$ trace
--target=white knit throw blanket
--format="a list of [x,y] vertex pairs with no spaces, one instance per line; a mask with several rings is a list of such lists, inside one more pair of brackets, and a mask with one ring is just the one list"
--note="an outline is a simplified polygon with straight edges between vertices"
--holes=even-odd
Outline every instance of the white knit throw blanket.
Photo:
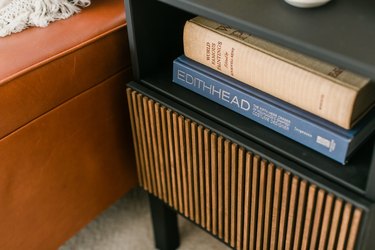
[[65,19],[80,11],[81,8],[90,5],[90,0],[0,0],[0,38],[14,33],[19,32],[31,26],[41,27],[45,27],[50,23],[57,20]]

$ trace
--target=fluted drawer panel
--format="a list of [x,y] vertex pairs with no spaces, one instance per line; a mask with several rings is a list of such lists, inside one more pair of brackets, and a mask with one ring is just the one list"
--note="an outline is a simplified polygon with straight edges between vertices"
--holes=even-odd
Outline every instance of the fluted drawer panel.
[[127,91],[130,113],[132,120],[135,150],[140,184],[144,189],[161,199],[179,212],[231,246],[236,249],[354,249],[363,213],[361,209],[312,183],[272,163],[224,137],[145,96],[129,88]]

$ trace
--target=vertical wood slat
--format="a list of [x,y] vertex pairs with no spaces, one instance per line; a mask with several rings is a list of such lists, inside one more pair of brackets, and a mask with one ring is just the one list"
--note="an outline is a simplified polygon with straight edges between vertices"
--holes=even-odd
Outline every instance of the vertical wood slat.
[[255,156],[253,159],[252,185],[251,190],[251,200],[250,221],[250,230],[249,245],[249,249],[252,250],[252,249],[256,249],[256,235],[257,215],[257,211],[258,205],[257,201],[258,197],[259,181],[260,164],[261,160],[259,156]]
[[229,140],[225,140],[224,145],[225,154],[224,155],[224,242],[229,243],[230,237],[230,175],[231,149],[231,145]]
[[144,156],[143,158],[145,163],[144,167],[146,175],[146,188],[149,192],[153,192],[151,181],[150,167],[149,160],[149,155],[145,152],[148,152],[147,145],[146,133],[145,128],[145,120],[144,122],[142,95],[138,93],[136,97],[137,101],[137,107],[139,114],[140,130],[142,149],[143,147]]
[[243,248],[241,249],[249,249],[249,246],[250,222],[251,198],[251,193],[252,193],[251,189],[252,185],[252,175],[253,169],[252,171],[253,163],[253,155],[249,152],[246,153],[245,174],[245,186],[244,191],[245,189],[244,206],[244,212],[243,233]]
[[167,179],[166,174],[164,154],[164,150],[163,146],[164,144],[163,137],[162,133],[163,133],[161,118],[161,110],[160,105],[159,103],[155,103],[154,108],[155,115],[156,131],[157,139],[158,143],[157,144],[159,156],[159,165],[161,182],[162,198],[163,200],[168,201],[167,186]]
[[291,174],[288,172],[284,172],[283,179],[283,185],[281,199],[281,207],[279,224],[278,245],[278,249],[284,249],[285,243],[286,234],[287,220],[287,216],[289,201],[290,192],[290,188]]
[[349,229],[349,223],[351,218],[352,206],[350,203],[346,203],[344,207],[341,224],[340,229],[339,238],[338,236],[337,250],[341,250],[345,249],[345,245],[347,237],[347,233]]
[[[140,122],[141,117],[140,113],[138,109],[139,105],[138,104],[138,96],[136,92],[132,92],[131,94],[132,104],[133,113],[135,122],[136,138],[136,145],[138,146],[138,150],[140,155],[139,157],[140,163],[141,175],[143,187],[145,190],[149,190],[147,177],[146,170],[146,161],[144,155],[143,139],[142,138],[141,121]],[[134,138],[134,133],[133,136]]]
[[159,142],[157,140],[156,129],[156,125],[155,127],[156,122],[154,108],[154,102],[151,98],[147,102],[148,113],[150,126],[151,137],[151,141],[153,153],[153,160],[156,184],[156,195],[160,198],[162,198],[161,177],[159,165],[159,154],[158,146]]
[[178,205],[177,210],[182,211],[184,211],[184,199],[182,187],[181,170],[180,148],[179,137],[178,118],[178,114],[174,112],[172,113],[173,133],[173,141],[175,160],[175,175],[177,187],[177,189]]
[[198,128],[198,152],[199,178],[200,199],[200,207],[201,217],[200,215],[201,221],[201,226],[204,227],[206,226],[206,218],[205,213],[206,215],[205,200],[205,187],[204,183],[205,179],[204,164],[204,147],[203,130],[203,126],[199,125]]
[[212,206],[211,201],[212,192],[211,187],[211,159],[210,154],[211,150],[210,143],[210,130],[206,128],[205,130],[204,128],[204,158],[205,178],[205,186],[206,204],[205,202],[206,208],[206,229],[211,232],[212,225],[211,210]]
[[330,223],[332,216],[332,209],[334,200],[334,196],[331,194],[327,194],[326,202],[324,210],[323,218],[322,222],[322,226],[320,235],[320,239],[318,249],[321,250],[326,249],[327,241],[329,235],[329,231]]
[[[136,129],[138,126],[138,113],[135,113],[133,107],[132,89],[127,89],[126,91],[130,118],[132,134],[135,135],[137,134]],[[135,156],[137,171],[138,182],[142,188],[144,185],[143,178],[143,174],[141,170],[141,166],[143,166],[143,162],[141,162],[141,157],[142,153],[139,152],[139,143],[137,142],[138,134],[137,136],[133,136],[133,143]]]
[[218,237],[223,240],[224,218],[224,138],[221,136],[219,136],[218,141],[218,176],[217,174],[218,182],[218,187],[217,185],[218,191]]
[[217,205],[217,173],[218,175],[217,164],[218,151],[217,144],[217,135],[214,133],[212,133],[210,139],[210,143],[211,149],[210,153],[211,157],[211,197],[212,210],[211,212],[212,222],[212,233],[217,236],[217,212],[218,214]]
[[292,242],[293,244],[292,237],[294,233],[294,231],[297,205],[298,193],[299,183],[299,179],[297,176],[293,176],[291,186],[290,201],[289,205],[288,220],[286,235],[285,242],[285,250],[289,250],[292,249]]
[[169,140],[168,136],[167,119],[167,111],[165,107],[160,107],[161,119],[161,125],[163,141],[163,148],[164,156],[165,162],[164,160],[165,166],[166,183],[167,193],[167,202],[172,208],[173,206],[172,185],[171,180],[171,176],[170,157]]
[[266,197],[265,212],[264,227],[263,244],[263,248],[265,249],[269,249],[270,241],[269,242],[270,237],[271,229],[273,204],[272,202],[273,200],[274,184],[275,168],[274,164],[270,163],[269,162],[267,173],[267,180]]
[[209,231],[237,249],[315,249],[354,249],[362,217],[362,210],[324,190],[272,164],[223,137],[148,98],[134,91],[127,90],[127,94],[135,149],[139,182],[143,188],[166,202],[181,213],[205,227]]
[[195,221],[198,225],[199,224],[201,223],[200,210],[200,198],[199,177],[199,173],[198,164],[199,166],[198,159],[198,142],[197,133],[198,127],[196,123],[192,121],[191,126],[191,130],[192,150],[192,158],[193,178],[193,183],[194,189],[193,187],[194,203],[194,211]]
[[312,224],[313,222],[314,205],[316,200],[316,191],[317,189],[315,185],[311,185],[309,188],[307,200],[306,214],[304,223],[303,236],[302,241],[301,250],[305,250],[308,249],[308,245],[310,241]]
[[236,236],[236,216],[237,208],[236,210],[237,204],[237,175],[238,153],[238,145],[236,144],[232,144],[231,149],[231,169],[230,173],[231,175],[231,184],[230,191],[231,189],[230,210],[230,226],[231,224],[230,231],[230,246],[233,247],[235,246]]
[[300,245],[302,241],[303,225],[304,218],[305,212],[305,207],[307,196],[308,183],[304,180],[302,180],[300,184],[298,201],[297,212],[296,223],[294,237],[294,244],[293,242],[294,249],[300,249]]
[[143,187],[145,190],[149,190],[147,174],[146,170],[148,162],[147,163],[145,155],[144,150],[145,150],[144,146],[143,135],[143,129],[141,129],[143,124],[141,122],[142,117],[141,113],[142,112],[138,109],[142,107],[138,104],[140,96],[137,92],[132,92],[131,94],[133,114],[135,119],[135,126],[138,147],[140,156],[139,156],[141,167],[140,165],[142,177]]
[[236,245],[237,249],[241,249],[242,247],[243,235],[242,236],[243,228],[243,203],[244,193],[243,195],[244,189],[243,191],[244,183],[244,179],[245,157],[245,149],[241,147],[240,147],[238,151],[238,160],[237,169],[238,167],[237,176],[238,181],[237,184],[237,215],[236,222],[237,226],[236,231]]
[[167,110],[167,118],[168,138],[168,144],[170,155],[169,153],[170,159],[170,163],[171,181],[172,187],[173,207],[178,210],[178,203],[177,186],[176,173],[175,152],[174,146],[173,131],[172,111],[171,110]]
[[256,248],[259,249],[263,249],[263,237],[264,233],[263,229],[264,227],[265,205],[265,201],[267,182],[267,168],[268,166],[266,161],[262,160],[260,165],[259,180],[259,190],[257,202],[258,204],[258,211],[257,215],[258,219],[257,221],[256,240]]
[[355,246],[356,240],[358,233],[360,225],[360,223],[362,215],[362,210],[357,208],[354,211],[350,231],[349,230],[348,242],[346,248],[348,250],[353,250]]
[[192,146],[191,123],[190,119],[186,119],[185,122],[185,132],[186,152],[186,159],[187,179],[188,196],[189,212],[189,216],[191,220],[195,220],[194,211],[194,193],[193,188],[194,190],[193,175],[193,165],[192,160],[193,162],[192,155]]
[[317,196],[317,200],[315,209],[315,213],[312,227],[311,240],[310,245],[310,249],[316,249],[316,248],[318,245],[318,237],[321,224],[322,217],[323,211],[323,207],[325,199],[325,196],[326,194],[324,190],[320,189],[318,192]]
[[189,206],[188,199],[189,199],[187,174],[186,159],[186,153],[185,132],[185,128],[184,117],[180,115],[178,117],[178,130],[179,138],[180,160],[180,173],[181,177],[180,178],[182,187],[183,199],[183,207],[184,215],[189,218]]
[[145,134],[148,156],[149,168],[151,184],[151,189],[153,193],[157,196],[158,194],[155,175],[154,160],[154,153],[152,149],[153,148],[152,141],[151,131],[151,127],[148,108],[147,101],[148,103],[149,98],[143,96],[142,101],[144,118],[145,130],[146,134]]
[[341,199],[337,199],[335,202],[333,214],[331,227],[330,230],[330,237],[329,237],[327,249],[336,249],[336,241],[338,229],[340,221],[343,204],[343,202]]
[[280,211],[281,201],[282,179],[283,171],[281,168],[277,168],[275,174],[274,194],[273,205],[272,219],[271,228],[270,245],[270,249],[276,249],[277,245],[277,240],[279,221]]

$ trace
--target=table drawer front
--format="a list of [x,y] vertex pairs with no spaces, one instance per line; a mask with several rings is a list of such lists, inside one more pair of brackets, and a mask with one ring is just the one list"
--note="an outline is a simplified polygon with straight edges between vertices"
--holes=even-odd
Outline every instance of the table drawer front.
[[180,213],[225,242],[230,246],[237,249],[355,249],[366,212],[360,207],[350,201],[291,171],[279,166],[265,156],[261,156],[204,125],[199,123],[137,91],[128,88],[127,93],[132,124],[140,185],[151,194],[155,195]]

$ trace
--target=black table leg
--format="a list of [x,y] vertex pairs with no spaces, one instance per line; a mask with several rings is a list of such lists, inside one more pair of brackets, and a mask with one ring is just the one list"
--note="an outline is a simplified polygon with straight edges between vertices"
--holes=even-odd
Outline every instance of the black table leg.
[[162,250],[175,250],[179,245],[179,236],[177,222],[177,213],[170,208],[170,207],[160,200],[153,195],[149,194],[149,198],[150,204],[152,221],[153,227],[155,244],[157,249]]

